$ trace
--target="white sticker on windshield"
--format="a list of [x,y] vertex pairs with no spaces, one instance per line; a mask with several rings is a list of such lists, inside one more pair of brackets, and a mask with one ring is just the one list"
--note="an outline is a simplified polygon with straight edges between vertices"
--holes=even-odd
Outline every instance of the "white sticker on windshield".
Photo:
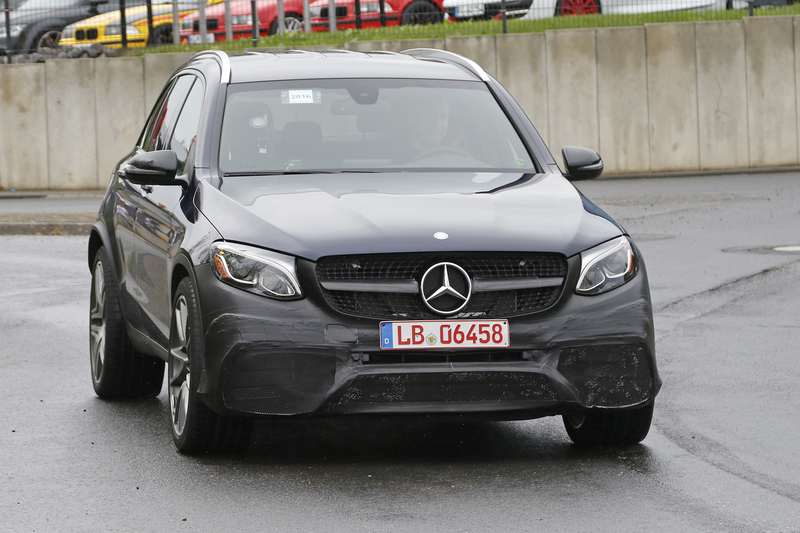
[[281,91],[281,104],[316,104],[320,103],[320,91],[315,91],[310,89],[308,90],[291,90]]

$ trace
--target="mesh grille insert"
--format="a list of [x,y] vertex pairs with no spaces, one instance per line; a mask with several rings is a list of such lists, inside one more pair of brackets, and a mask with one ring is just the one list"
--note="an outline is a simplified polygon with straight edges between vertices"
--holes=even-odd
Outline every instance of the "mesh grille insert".
[[[316,273],[319,281],[415,280],[419,281],[429,267],[440,262],[452,262],[463,268],[473,280],[477,278],[497,280],[519,278],[539,278],[566,277],[567,265],[565,258],[559,254],[513,253],[484,253],[479,255],[473,254],[394,254],[324,257],[317,262]],[[330,306],[340,312],[351,315],[373,318],[431,319],[440,318],[425,306],[420,294],[341,291],[321,290]],[[540,311],[554,305],[563,287],[563,282],[562,286],[473,293],[467,306],[452,318],[482,318],[503,317]]]

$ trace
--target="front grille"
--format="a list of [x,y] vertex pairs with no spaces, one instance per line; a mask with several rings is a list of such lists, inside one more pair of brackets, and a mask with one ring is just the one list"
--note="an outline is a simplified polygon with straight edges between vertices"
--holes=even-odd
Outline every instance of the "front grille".
[[[316,267],[316,273],[319,281],[374,281],[415,280],[419,282],[427,269],[434,264],[445,261],[454,263],[463,268],[472,279],[498,280],[520,278],[565,278],[567,270],[566,258],[558,254],[530,253],[493,253],[489,254],[392,254],[326,257],[319,260]],[[323,288],[322,292],[331,307],[345,314],[370,318],[429,319],[442,318],[429,310],[423,302],[420,294],[379,292],[360,292],[341,290],[328,290]],[[481,318],[504,317],[541,311],[555,304],[563,287],[559,286],[473,293],[466,307],[453,318]]]
[[[337,18],[342,18],[347,17],[347,6],[336,6],[335,10]],[[320,18],[328,18],[329,14],[329,7],[322,7],[320,13]]]
[[421,351],[405,350],[390,350],[382,352],[376,352],[362,355],[362,363],[367,365],[438,363],[452,364],[457,363],[503,363],[528,361],[524,357],[524,352],[518,351],[468,352],[444,353],[425,350]]
[[86,35],[87,40],[96,40],[98,37],[98,29],[94,28],[92,29],[87,30]]
[[331,401],[330,405],[370,405],[415,402],[438,403],[488,402],[525,401],[551,401],[557,399],[557,395],[546,375],[521,372],[439,372],[426,373],[364,375],[358,376],[343,393]]
[[[206,27],[207,31],[212,31],[218,29],[218,19],[214,18],[209,18],[211,19],[206,19]],[[193,23],[193,32],[200,32],[199,20],[195,20]]]
[[78,41],[83,41],[85,38],[85,34],[84,30],[76,30],[75,35],[75,39]]

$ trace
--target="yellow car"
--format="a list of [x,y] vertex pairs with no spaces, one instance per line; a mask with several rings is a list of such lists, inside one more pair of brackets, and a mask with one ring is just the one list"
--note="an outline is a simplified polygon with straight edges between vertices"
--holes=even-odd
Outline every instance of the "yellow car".
[[[144,47],[148,45],[171,44],[173,40],[172,34],[173,10],[171,0],[155,0],[152,5],[153,21],[153,36],[149,35],[149,31],[146,6],[142,5],[126,8],[125,13],[127,29],[127,47]],[[121,27],[121,13],[119,9],[89,18],[67,26],[63,31],[59,42],[59,46],[87,46],[96,43],[106,46],[118,48],[122,46]],[[179,4],[179,14],[180,18],[197,11],[197,4]],[[208,0],[206,5],[211,5],[219,3],[224,0]]]

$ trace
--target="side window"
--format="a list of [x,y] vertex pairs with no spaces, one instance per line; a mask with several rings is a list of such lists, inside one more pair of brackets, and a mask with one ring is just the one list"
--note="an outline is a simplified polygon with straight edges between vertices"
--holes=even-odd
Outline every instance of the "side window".
[[194,84],[187,98],[173,131],[171,140],[169,144],[169,149],[176,152],[179,164],[178,166],[179,174],[182,174],[185,166],[188,154],[196,138],[203,101],[204,92],[202,83],[197,80]]
[[167,95],[169,94],[169,90],[163,92],[153,109],[151,113],[141,138],[140,146],[146,151],[152,151],[152,146],[154,143],[155,135],[156,131],[160,128],[163,122],[164,115],[166,108],[165,104]]
[[173,121],[177,112],[180,110],[196,77],[187,75],[179,77],[174,83],[170,92],[156,112],[152,116],[143,140],[142,147],[145,151],[163,150],[166,146],[167,136],[170,130],[169,126]]

